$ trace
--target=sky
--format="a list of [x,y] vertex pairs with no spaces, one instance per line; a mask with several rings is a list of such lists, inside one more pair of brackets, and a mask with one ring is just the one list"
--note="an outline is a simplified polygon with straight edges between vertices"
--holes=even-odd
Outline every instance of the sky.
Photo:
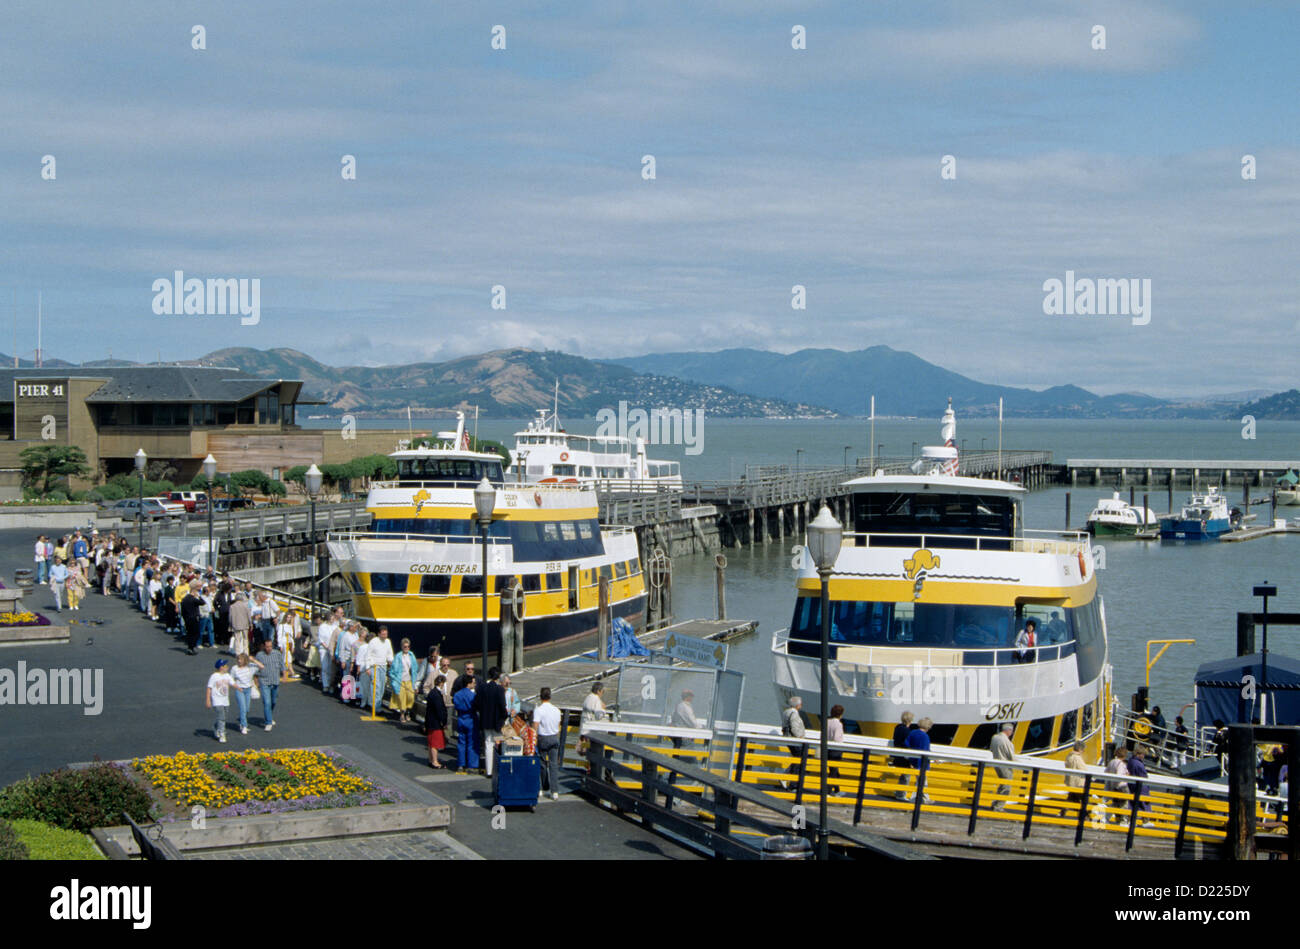
[[[333,365],[435,361],[517,345],[601,357],[747,346],[780,351],[890,345],[985,382],[1173,394],[1295,387],[1300,196],[1295,37],[1300,34],[1300,4],[1025,0],[872,2],[518,3],[10,2],[0,36],[0,351],[34,355],[39,292],[46,357],[186,360],[225,346],[292,347]],[[261,313],[253,326],[231,315],[155,314],[153,282],[181,270],[187,277],[259,279]],[[1150,319],[1044,313],[1044,281],[1077,278],[1151,280]],[[341,175],[343,155],[355,156],[355,180]],[[794,286],[805,287],[806,309],[792,308]],[[1254,156],[1255,179],[1242,177],[1245,155]],[[504,27],[505,49],[492,49],[495,26]]]

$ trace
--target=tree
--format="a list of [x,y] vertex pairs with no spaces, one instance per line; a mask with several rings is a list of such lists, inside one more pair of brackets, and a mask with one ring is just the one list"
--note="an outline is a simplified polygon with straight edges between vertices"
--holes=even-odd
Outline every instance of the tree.
[[91,472],[84,451],[77,446],[33,446],[23,450],[19,456],[22,473],[22,482],[25,487],[34,488],[39,484],[40,495],[48,495],[54,488],[54,480],[72,477],[86,478]]

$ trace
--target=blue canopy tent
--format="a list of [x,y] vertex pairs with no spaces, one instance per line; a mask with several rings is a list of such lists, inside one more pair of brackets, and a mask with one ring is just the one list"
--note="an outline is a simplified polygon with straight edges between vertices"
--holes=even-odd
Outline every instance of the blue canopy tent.
[[[1267,667],[1267,682],[1262,681],[1264,673],[1260,654],[1226,658],[1200,665],[1195,676],[1196,721],[1199,728],[1211,725],[1216,719],[1228,723],[1249,723],[1255,718],[1268,725],[1300,725],[1300,660],[1270,652]],[[1247,674],[1254,680],[1254,699],[1243,696]]]

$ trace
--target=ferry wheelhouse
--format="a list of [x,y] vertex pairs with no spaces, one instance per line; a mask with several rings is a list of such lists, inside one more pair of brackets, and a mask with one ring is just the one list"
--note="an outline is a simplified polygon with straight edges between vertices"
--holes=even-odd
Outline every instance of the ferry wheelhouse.
[[515,445],[511,453],[511,469],[521,475],[524,482],[544,484],[573,484],[620,492],[639,493],[683,490],[679,462],[648,459],[644,439],[597,435],[591,436],[571,434],[560,428],[557,414],[542,409],[525,431],[515,433]]
[[440,447],[403,450],[390,455],[399,465],[396,479],[372,483],[366,505],[373,521],[368,531],[330,533],[328,550],[351,594],[353,614],[371,628],[387,624],[394,642],[409,636],[414,651],[423,656],[430,646],[439,645],[442,654],[453,658],[480,655],[482,634],[483,552],[474,504],[474,490],[485,477],[496,493],[495,508],[487,539],[487,585],[490,656],[500,652],[501,594],[516,583],[523,589],[525,653],[532,662],[575,651],[596,634],[599,580],[608,578],[612,613],[642,629],[646,594],[634,530],[599,525],[596,491],[580,485],[507,483],[499,454],[468,451],[463,419]]
[[[929,467],[917,462],[914,475],[875,475],[849,481],[851,519],[829,580],[830,640],[830,703],[844,706],[845,729],[888,739],[905,711],[932,719],[931,742],[986,749],[1003,724],[1014,724],[1013,743],[1018,753],[1064,757],[1077,739],[1084,742],[1088,761],[1100,759],[1107,730],[1111,679],[1103,604],[1098,592],[1089,538],[1085,533],[1024,530],[1021,486],[955,475],[955,454],[927,448]],[[791,626],[773,638],[774,684],[781,704],[796,693],[819,724],[821,620],[820,579],[806,549],[797,558],[797,593]],[[950,404],[944,419],[944,435],[951,449],[955,427]],[[1037,627],[1032,647],[1022,635],[1031,619]]]

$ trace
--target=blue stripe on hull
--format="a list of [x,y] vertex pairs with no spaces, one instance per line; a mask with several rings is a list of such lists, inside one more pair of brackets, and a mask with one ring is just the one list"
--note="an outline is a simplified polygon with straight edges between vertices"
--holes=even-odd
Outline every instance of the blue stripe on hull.
[[1226,519],[1211,519],[1203,525],[1200,520],[1169,518],[1160,520],[1160,535],[1162,539],[1203,540],[1217,540],[1219,536],[1230,531],[1230,522]]

